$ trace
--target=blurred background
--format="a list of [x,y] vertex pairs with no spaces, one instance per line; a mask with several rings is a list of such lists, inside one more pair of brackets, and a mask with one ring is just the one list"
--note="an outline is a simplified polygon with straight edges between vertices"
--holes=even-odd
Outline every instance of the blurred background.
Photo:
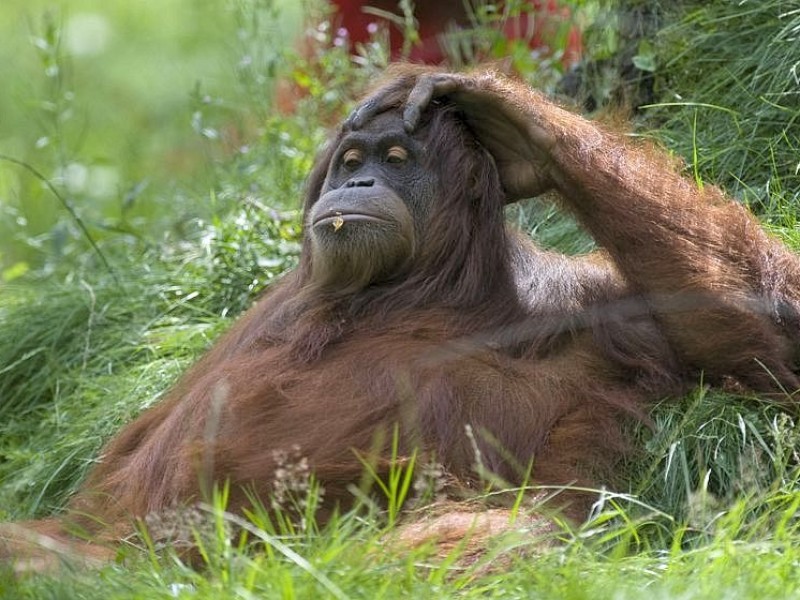
[[[259,56],[255,44],[276,50],[265,61],[278,61],[278,50],[290,46],[301,31],[301,4],[296,2],[225,2],[194,0],[91,1],[4,0],[0,6],[0,154],[25,162],[46,177],[83,218],[95,237],[101,242],[113,233],[144,237],[156,230],[180,225],[182,213],[207,214],[202,208],[214,183],[208,164],[223,135],[207,122],[210,118],[229,128],[223,151],[235,152],[235,132],[252,104],[263,103],[260,114],[269,109],[271,78],[261,91],[243,81],[242,74]],[[45,184],[23,168],[6,162],[0,165],[0,281],[8,281],[73,251],[75,224]],[[266,73],[270,65],[258,65]]]

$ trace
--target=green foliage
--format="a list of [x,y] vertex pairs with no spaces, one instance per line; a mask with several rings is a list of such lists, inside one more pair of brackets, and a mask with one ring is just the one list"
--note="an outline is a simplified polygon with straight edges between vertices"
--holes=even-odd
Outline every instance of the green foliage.
[[[113,245],[135,254],[139,243],[158,243],[164,234],[184,237],[183,225],[193,219],[214,216],[198,198],[207,197],[209,190],[224,184],[231,162],[275,126],[262,127],[272,99],[274,82],[300,20],[298,4],[279,0],[244,0],[234,3],[200,3],[178,0],[166,10],[157,4],[137,6],[122,2],[96,3],[89,0],[76,0],[56,11],[44,0],[9,0],[0,7],[0,70],[8,95],[0,95],[0,153],[21,161],[43,174],[86,223],[93,239],[103,246]],[[70,216],[58,207],[58,199],[35,177],[16,166],[0,161],[0,268],[8,281],[24,271],[57,270],[82,259],[87,239]],[[281,203],[295,202],[296,195],[281,197]],[[311,136],[318,125],[300,127]]]
[[[504,68],[509,69],[532,82],[542,90],[553,91],[564,72],[563,58],[573,23],[569,20],[548,22],[543,34],[536,6],[530,2],[516,0],[501,3],[488,1],[466,2],[471,26],[463,29],[454,28],[441,40],[449,63],[458,68],[464,68],[487,61],[500,61]],[[520,18],[526,18],[542,37],[542,42],[548,46],[548,51],[541,48],[531,49],[529,36],[518,25]],[[507,25],[516,21],[517,35],[513,38],[506,36]],[[572,9],[578,14],[580,8],[576,6]]]
[[555,250],[569,254],[581,254],[589,252],[595,248],[594,242],[586,232],[581,229],[575,219],[570,215],[559,209],[556,203],[550,199],[534,199],[509,205],[506,210],[506,218],[513,224],[530,235],[542,247]]
[[7,516],[22,517],[47,512],[57,505],[80,479],[102,442],[124,422],[157,400],[182,368],[220,331],[222,323],[201,307],[199,298],[169,282],[163,270],[154,277],[152,273],[131,274],[122,286],[109,277],[67,285],[41,285],[34,289],[7,290],[0,298],[0,322],[7,337],[0,347],[0,414],[4,425],[0,445],[1,504]]
[[[764,535],[771,503],[794,486],[799,476],[797,448],[798,430],[795,421],[773,405],[751,398],[700,388],[680,402],[666,402],[652,413],[653,429],[641,427],[634,437],[645,450],[628,468],[632,491],[639,500],[657,509],[661,516],[653,514],[655,527],[647,534],[641,531],[639,543],[653,548],[668,543],[690,544],[694,547],[711,542],[724,527],[718,520],[735,512],[737,531],[744,536]],[[680,523],[683,529],[674,529],[675,523]]]
[[[0,593],[7,598],[175,598],[230,598],[249,597],[312,598],[404,598],[410,594],[434,598],[542,598],[573,599],[610,597],[634,600],[646,589],[652,598],[795,597],[800,590],[800,578],[796,566],[798,560],[796,512],[800,503],[798,492],[788,488],[774,495],[768,505],[770,516],[745,533],[742,528],[742,516],[752,505],[742,501],[714,516],[715,532],[704,544],[688,548],[678,536],[671,546],[648,549],[629,545],[649,524],[645,521],[609,524],[596,522],[577,532],[562,531],[560,544],[546,546],[526,532],[504,536],[494,541],[485,558],[465,563],[435,560],[427,548],[399,551],[390,542],[392,530],[372,526],[371,522],[352,514],[336,517],[331,525],[313,535],[276,533],[224,512],[224,495],[199,510],[197,522],[205,529],[204,554],[207,558],[204,570],[187,567],[170,552],[135,553],[127,557],[124,565],[111,565],[96,572],[67,572],[19,580],[0,574]],[[226,534],[235,528],[263,549],[247,553]],[[676,527],[685,534],[690,530]]]
[[[175,127],[164,118],[186,99],[186,88],[179,90],[170,88],[185,78],[172,75],[167,65],[148,64],[150,50],[137,45],[154,15],[145,11],[130,15],[122,4],[94,12],[90,2],[79,0],[60,11],[39,2],[8,1],[1,6],[0,71],[8,94],[0,96],[0,108],[5,116],[0,126],[0,151],[30,164],[52,181],[92,226],[95,238],[106,238],[109,230],[129,229],[129,224],[154,211],[144,179],[164,180],[166,163],[152,160],[162,149],[155,149],[152,130],[164,132],[158,143],[181,136]],[[85,242],[65,213],[57,208],[57,199],[35,178],[8,164],[0,164],[0,243],[6,264],[18,260],[35,268],[83,252]],[[163,39],[178,41],[187,31],[168,17],[160,21]],[[116,28],[124,24],[129,44],[124,50],[117,45]]]
[[300,221],[298,212],[279,213],[251,199],[243,207],[224,218],[217,218],[203,230],[200,249],[206,255],[203,260],[188,262],[186,274],[187,279],[204,282],[203,286],[211,293],[207,305],[212,312],[224,316],[238,314],[248,308],[256,294],[277,277],[294,266],[300,249]]
[[800,151],[800,95],[798,91],[798,66],[800,59],[797,32],[800,27],[800,3],[795,0],[764,0],[740,2],[684,0],[671,6],[671,24],[660,31],[658,46],[659,65],[658,72],[663,85],[662,102],[645,113],[661,123],[658,133],[668,146],[688,159],[697,173],[705,179],[724,184],[728,189],[742,196],[770,216],[789,207],[796,213],[800,193],[799,161]]

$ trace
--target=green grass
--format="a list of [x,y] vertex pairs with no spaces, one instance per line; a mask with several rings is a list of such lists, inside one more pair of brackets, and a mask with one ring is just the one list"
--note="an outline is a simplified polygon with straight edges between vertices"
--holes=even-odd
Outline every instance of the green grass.
[[[235,68],[244,51],[260,57],[266,74],[272,50],[258,47],[257,32],[273,23],[268,0],[246,0],[227,11],[181,3],[162,17],[160,8],[136,9],[112,1],[103,11],[115,23],[130,23],[131,55],[74,59],[69,88],[94,97],[80,109],[90,116],[84,147],[67,144],[69,160],[90,158],[105,144],[105,161],[125,169],[130,187],[155,168],[146,193],[157,207],[121,217],[126,192],[93,206],[91,196],[54,181],[85,218],[110,262],[113,274],[104,268],[40,182],[0,164],[0,256],[5,274],[0,283],[0,520],[47,516],[62,507],[105,441],[123,424],[159,399],[175,379],[275,277],[295,265],[300,231],[296,208],[313,154],[324,138],[325,122],[339,119],[356,89],[376,74],[377,62],[356,70],[341,52],[319,55],[313,65],[291,62],[310,93],[292,116],[276,117],[260,97],[273,83],[256,72],[240,73],[236,80],[238,101],[192,105],[194,79]],[[642,598],[798,597],[800,593],[798,433],[795,421],[763,401],[699,387],[691,394],[653,409],[654,428],[631,429],[641,451],[625,466],[629,488],[602,494],[592,521],[578,529],[564,528],[546,541],[521,531],[493,541],[477,564],[462,564],[458,553],[439,561],[426,549],[398,552],[388,541],[403,521],[402,501],[413,487],[408,470],[397,469],[383,486],[391,511],[381,511],[367,502],[360,511],[339,516],[320,531],[309,514],[300,528],[257,511],[244,519],[225,514],[222,500],[200,511],[191,534],[201,543],[204,566],[196,570],[143,536],[121,553],[119,562],[94,571],[69,571],[19,580],[0,572],[1,598],[319,598]],[[775,20],[773,1],[731,5],[715,1],[674,27],[691,27],[698,47],[739,60],[720,70],[699,63],[688,45],[669,66],[673,86],[696,90],[690,104],[662,106],[663,127],[655,134],[690,160],[688,171],[705,182],[718,177],[760,207],[769,227],[792,247],[800,248],[796,206],[797,182],[792,162],[794,109],[785,93],[774,113],[776,87],[786,83],[785,60],[795,60],[782,30],[797,19],[794,13]],[[572,253],[586,252],[593,244],[570,219],[547,203],[510,208],[508,217],[546,246]],[[20,120],[38,118],[39,104],[58,95],[38,87],[29,93],[36,105],[14,109],[16,125],[0,123],[0,149],[41,166],[33,143],[41,133]],[[12,45],[0,38],[6,81],[42,83],[42,62],[59,57],[20,54],[19,73],[8,73]],[[248,134],[246,149],[226,154],[203,127],[220,128],[232,121]],[[131,73],[137,59],[173,51],[182,71]],[[144,117],[120,121],[108,92],[115,77]],[[183,146],[186,133],[201,145],[186,153],[186,170],[159,171],[166,152]],[[229,26],[250,32],[222,52]],[[18,23],[25,3],[15,0],[0,7]],[[133,132],[148,138],[125,150],[120,140]],[[43,172],[50,177],[60,163],[48,154]],[[742,63],[759,55],[762,71],[747,70]],[[73,141],[72,123],[52,139]],[[30,9],[34,31],[40,31],[38,4]],[[228,533],[246,530],[249,549]],[[9,21],[0,21],[0,32],[19,35]],[[94,4],[75,2],[69,11],[93,10]],[[29,271],[7,274],[23,260]],[[37,218],[19,223],[20,211]],[[294,508],[312,512],[313,501]],[[187,25],[186,14],[197,16],[199,22]]]
[[[410,594],[428,598],[546,598],[573,599],[606,597],[639,599],[644,591],[653,598],[713,598],[794,597],[800,590],[800,576],[795,566],[800,555],[796,542],[795,512],[800,501],[797,493],[787,493],[784,504],[771,506],[773,519],[751,537],[740,535],[742,504],[717,517],[715,533],[701,545],[675,543],[668,548],[630,550],[624,539],[610,542],[606,539],[619,531],[620,525],[590,527],[578,532],[565,532],[559,545],[544,549],[523,535],[511,535],[495,541],[482,561],[468,566],[434,560],[426,550],[398,553],[387,546],[385,532],[347,515],[319,534],[279,536],[253,530],[264,548],[258,553],[243,554],[220,536],[206,546],[210,564],[203,570],[189,569],[168,558],[140,553],[124,566],[109,566],[95,572],[77,572],[22,580],[0,579],[0,587],[8,598],[253,598],[404,598]],[[637,527],[632,524],[621,528],[631,536]]]
[[647,116],[660,124],[659,134],[669,147],[686,158],[694,172],[709,180],[724,184],[733,193],[746,199],[767,216],[789,209],[796,214],[800,197],[798,170],[800,146],[800,96],[797,91],[800,50],[796,38],[800,23],[800,3],[796,0],[763,0],[756,2],[698,1],[687,0],[669,5],[655,1],[672,19],[658,35],[659,61],[657,72],[662,102],[645,110]]

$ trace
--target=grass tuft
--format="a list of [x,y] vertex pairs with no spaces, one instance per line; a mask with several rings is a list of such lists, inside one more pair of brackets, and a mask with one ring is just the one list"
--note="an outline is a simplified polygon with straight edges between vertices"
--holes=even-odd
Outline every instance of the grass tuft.
[[[796,0],[765,0],[738,2],[685,0],[666,7],[668,25],[659,32],[661,98],[663,102],[646,109],[646,115],[659,123],[658,135],[670,147],[689,160],[696,177],[720,183],[770,218],[778,211],[785,212],[789,206],[796,215],[800,193],[800,126],[800,94],[798,90],[800,53],[797,37],[800,26],[800,3]],[[781,190],[775,190],[776,181],[780,181]]]

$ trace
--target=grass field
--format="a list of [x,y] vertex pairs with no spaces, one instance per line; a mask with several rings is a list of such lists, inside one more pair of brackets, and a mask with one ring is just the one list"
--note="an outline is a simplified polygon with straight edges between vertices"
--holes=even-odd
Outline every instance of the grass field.
[[[285,36],[300,29],[296,3],[249,0],[227,3],[173,2],[70,2],[68,8],[37,0],[5,0],[0,8],[0,153],[32,166],[52,183],[60,197],[22,166],[0,163],[0,521],[46,516],[59,510],[91,464],[103,442],[138,413],[159,400],[171,384],[270,282],[295,264],[301,235],[297,207],[305,175],[330,123],[345,114],[354,94],[381,67],[378,48],[372,64],[353,66],[343,52],[326,52],[312,67],[287,53]],[[0,570],[0,597],[7,598],[505,598],[800,598],[799,435],[795,420],[759,398],[710,390],[700,383],[692,394],[654,408],[654,427],[631,430],[642,452],[626,466],[628,489],[602,492],[592,520],[578,529],[565,526],[544,537],[524,530],[493,540],[477,563],[464,560],[458,549],[443,560],[426,548],[401,552],[390,542],[398,526],[373,505],[339,517],[326,527],[273,527],[256,514],[242,520],[215,506],[201,509],[203,568],[191,569],[170,552],[138,539],[107,567],[17,579]],[[700,3],[664,30],[665,49],[693,35],[698,50],[665,51],[658,65],[664,102],[643,112],[640,132],[659,139],[686,159],[688,176],[721,182],[757,209],[767,226],[792,247],[800,248],[795,120],[800,111],[790,67],[800,59],[789,34],[800,25],[800,3],[768,0],[760,4]],[[592,242],[552,206],[533,203],[509,210],[509,218],[546,245],[572,253],[588,250]],[[308,94],[291,115],[278,115],[269,104],[278,72],[306,86]],[[719,39],[747,40],[749,51],[735,58]],[[241,528],[257,551],[231,540],[230,528]],[[593,5],[594,16],[609,3],[575,3]]]

